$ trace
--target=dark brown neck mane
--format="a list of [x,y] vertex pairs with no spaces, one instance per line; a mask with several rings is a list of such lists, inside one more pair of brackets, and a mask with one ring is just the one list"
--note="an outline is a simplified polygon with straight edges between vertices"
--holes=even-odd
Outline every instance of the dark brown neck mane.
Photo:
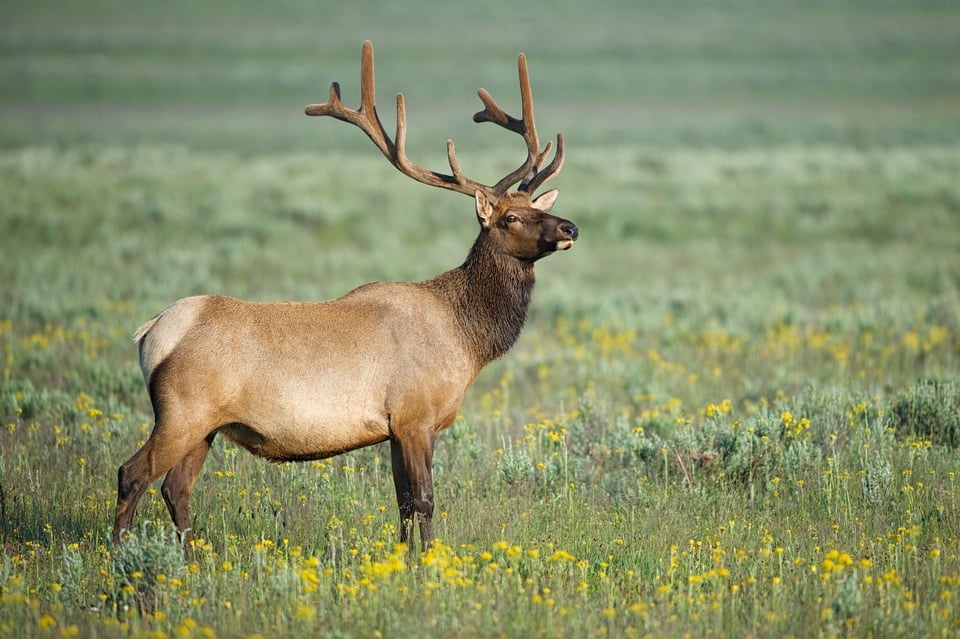
[[463,264],[425,283],[449,300],[467,339],[474,348],[481,367],[505,354],[516,342],[524,324],[535,280],[534,265],[503,254],[490,240],[488,231],[482,230]]

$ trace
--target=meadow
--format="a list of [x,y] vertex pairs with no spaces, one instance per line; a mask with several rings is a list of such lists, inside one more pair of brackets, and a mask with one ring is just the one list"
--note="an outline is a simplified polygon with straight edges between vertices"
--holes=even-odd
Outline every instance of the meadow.
[[[10,2],[0,27],[0,580],[0,635],[31,637],[379,637],[418,633],[441,637],[955,636],[960,630],[960,74],[959,6],[950,2],[598,2],[588,17],[575,2],[463,5],[349,3],[68,3]],[[217,292],[255,300],[331,298],[371,280],[429,278],[462,262],[477,230],[470,200],[402,178],[352,126],[303,116],[302,105],[325,99],[330,81],[340,81],[347,106],[358,105],[360,42],[375,41],[381,114],[390,129],[393,92],[404,90],[410,122],[408,152],[417,164],[443,169],[445,139],[454,137],[464,172],[483,181],[512,169],[522,157],[518,138],[469,121],[483,85],[509,113],[519,110],[515,54],[527,52],[541,138],[563,130],[568,146],[556,212],[581,227],[574,249],[542,260],[527,326],[513,351],[481,374],[454,425],[439,436],[434,465],[437,542],[423,554],[400,547],[388,449],[382,445],[317,462],[272,465],[218,439],[193,492],[194,546],[187,560],[156,487],[141,502],[131,539],[115,548],[110,541],[118,468],[149,435],[153,419],[131,336],[137,326],[180,296]]]

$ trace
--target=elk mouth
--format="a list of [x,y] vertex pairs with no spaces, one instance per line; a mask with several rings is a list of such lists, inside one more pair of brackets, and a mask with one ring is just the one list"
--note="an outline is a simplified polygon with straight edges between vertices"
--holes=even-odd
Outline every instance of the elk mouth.
[[560,251],[564,251],[570,249],[574,245],[575,240],[571,239],[561,240],[557,241],[556,246],[556,250]]

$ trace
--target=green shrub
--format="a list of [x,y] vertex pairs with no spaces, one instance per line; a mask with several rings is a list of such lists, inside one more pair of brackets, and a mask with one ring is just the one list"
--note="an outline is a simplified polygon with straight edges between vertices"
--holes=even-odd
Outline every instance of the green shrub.
[[892,409],[892,422],[897,431],[907,436],[926,439],[938,444],[944,444],[954,447],[960,446],[960,385],[955,379],[921,379],[911,388],[899,396]]
[[151,612],[159,609],[160,600],[160,584],[172,576],[182,575],[186,565],[184,549],[172,524],[165,526],[153,523],[148,520],[140,524],[138,532],[128,531],[121,543],[113,549],[113,568],[115,572],[116,582],[121,586],[116,600],[126,604],[135,603],[141,612]]

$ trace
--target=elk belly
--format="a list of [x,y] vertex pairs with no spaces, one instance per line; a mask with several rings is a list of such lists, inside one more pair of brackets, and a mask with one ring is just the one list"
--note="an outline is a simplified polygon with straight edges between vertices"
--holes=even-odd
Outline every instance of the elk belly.
[[305,461],[330,457],[352,450],[385,441],[389,436],[386,420],[378,418],[359,422],[334,424],[330,423],[298,424],[282,425],[272,424],[268,426],[260,424],[250,425],[238,422],[225,425],[218,431],[231,441],[242,446],[255,455],[275,461]]

